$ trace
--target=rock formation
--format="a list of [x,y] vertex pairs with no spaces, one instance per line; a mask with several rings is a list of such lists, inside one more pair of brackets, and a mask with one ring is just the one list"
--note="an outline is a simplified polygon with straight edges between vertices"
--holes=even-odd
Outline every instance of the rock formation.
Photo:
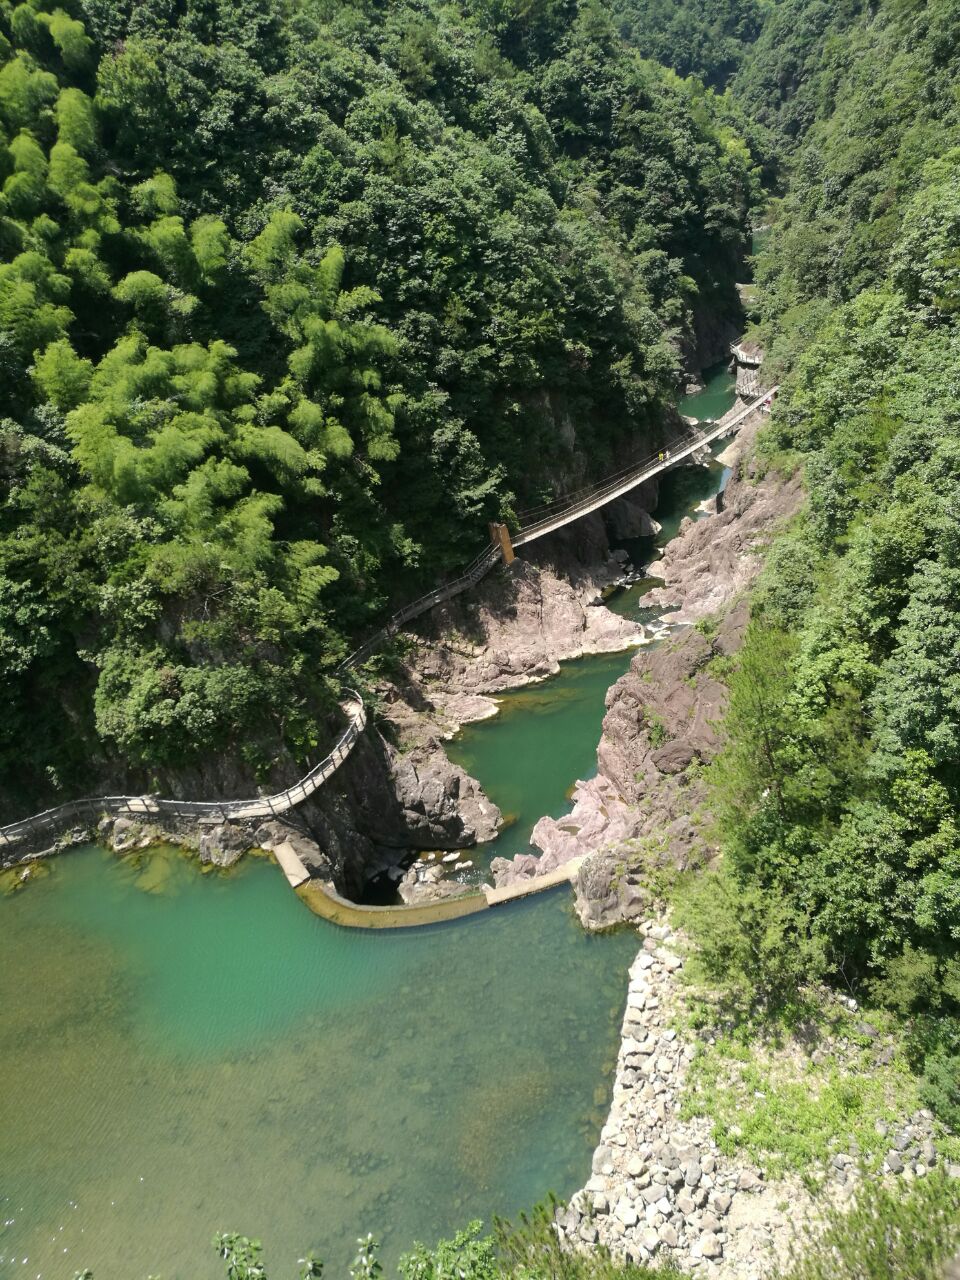
[[[714,755],[719,745],[716,726],[725,708],[726,688],[710,674],[711,660],[734,653],[739,646],[749,617],[744,592],[760,570],[762,550],[773,526],[796,511],[803,496],[799,481],[770,475],[754,481],[745,462],[753,446],[757,424],[747,425],[729,448],[725,460],[733,470],[718,512],[699,521],[685,520],[656,567],[665,584],[647,595],[651,603],[676,610],[668,615],[671,624],[690,622],[725,611],[712,638],[692,628],[636,655],[628,672],[609,690],[595,777],[576,783],[572,811],[562,819],[542,818],[530,839],[543,855],[494,860],[493,869],[498,885],[552,871],[572,857],[603,850],[608,887],[596,886],[596,900],[585,887],[578,895],[578,909],[585,924],[597,928],[642,912],[641,870],[668,862],[681,868],[710,853],[702,836],[705,796],[699,767]],[[602,874],[596,866],[588,874],[594,879]]]

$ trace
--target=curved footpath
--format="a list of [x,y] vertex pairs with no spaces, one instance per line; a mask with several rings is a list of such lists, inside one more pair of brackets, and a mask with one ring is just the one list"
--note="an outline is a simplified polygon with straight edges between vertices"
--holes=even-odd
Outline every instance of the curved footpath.
[[185,818],[251,819],[279,817],[305,801],[336,771],[347,757],[366,726],[366,710],[358,692],[348,690],[342,706],[348,718],[348,725],[329,754],[316,766],[290,787],[280,793],[243,800],[197,801],[168,800],[149,795],[88,797],[66,803],[0,828],[0,844],[12,851],[20,844],[40,834],[60,830],[78,821],[98,822],[106,816],[129,817],[151,821],[161,820],[166,816]]
[[[3,865],[50,850],[37,848],[55,833],[67,831],[65,845],[88,838],[90,824],[100,825],[106,817],[161,823],[165,817],[197,821],[280,818],[310,797],[342,765],[366,726],[366,714],[360,694],[350,689],[343,705],[349,723],[331,752],[305,776],[281,793],[244,800],[202,802],[170,800],[152,796],[112,796],[80,799],[0,828],[0,847],[8,856]],[[479,891],[427,904],[375,907],[360,906],[340,896],[331,882],[313,880],[291,843],[281,839],[271,849],[291,885],[316,914],[346,926],[368,928],[410,927],[465,916],[574,879],[583,857],[571,857],[533,880],[495,888],[485,884]],[[530,542],[617,498],[631,488],[686,459],[709,442],[735,430],[759,410],[763,400],[731,411],[706,432],[692,432],[680,439],[674,447],[552,507],[545,516],[520,531],[515,543]],[[490,547],[458,579],[405,607],[373,638],[344,661],[344,671],[360,662],[410,619],[474,585],[498,559],[498,553]]]

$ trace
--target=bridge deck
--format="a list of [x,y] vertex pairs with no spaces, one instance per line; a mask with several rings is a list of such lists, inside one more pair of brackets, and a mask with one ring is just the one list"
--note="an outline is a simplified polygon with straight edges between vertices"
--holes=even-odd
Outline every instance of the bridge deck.
[[694,438],[678,447],[663,451],[664,456],[638,464],[637,468],[611,483],[600,486],[585,498],[520,530],[512,539],[513,547],[525,545],[599,509],[680,462],[739,426],[744,419],[758,410],[764,399],[773,395],[779,389],[775,387],[764,393],[763,398],[745,407],[728,420],[722,419],[708,431],[696,433]]

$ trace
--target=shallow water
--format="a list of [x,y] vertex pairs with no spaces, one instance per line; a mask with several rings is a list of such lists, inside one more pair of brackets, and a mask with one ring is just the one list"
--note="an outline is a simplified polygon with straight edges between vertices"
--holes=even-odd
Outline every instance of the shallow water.
[[509,824],[495,840],[466,854],[479,869],[485,869],[494,856],[513,857],[522,852],[534,852],[529,844],[532,829],[541,816],[559,817],[569,810],[568,796],[576,780],[589,777],[596,771],[596,748],[600,737],[607,689],[626,671],[634,653],[633,649],[609,655],[597,655],[561,664],[561,673],[553,679],[504,695],[497,718],[468,725],[447,747],[448,756],[481,782],[487,794],[499,806]]
[[430,1242],[477,1216],[517,1212],[552,1190],[567,1195],[585,1178],[607,1106],[627,967],[636,949],[635,935],[591,938],[578,929],[566,890],[446,926],[386,933],[341,930],[312,916],[289,889],[277,866],[250,859],[231,872],[202,875],[196,864],[173,851],[155,851],[136,867],[92,847],[57,859],[48,878],[0,903],[0,1068],[5,1086],[0,1105],[0,1266],[9,1276],[60,1278],[89,1265],[99,1280],[137,1280],[149,1273],[194,1280],[223,1274],[208,1244],[216,1229],[262,1236],[273,1276],[293,1276],[296,1258],[312,1247],[328,1261],[330,1275],[344,1274],[357,1235],[371,1229],[383,1242],[387,1266],[418,1237]]

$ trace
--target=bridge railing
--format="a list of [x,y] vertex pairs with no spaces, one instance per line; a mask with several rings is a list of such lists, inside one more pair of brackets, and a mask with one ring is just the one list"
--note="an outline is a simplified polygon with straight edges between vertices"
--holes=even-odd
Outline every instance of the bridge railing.
[[198,801],[163,799],[152,796],[112,796],[88,797],[68,802],[17,822],[0,827],[0,843],[10,845],[39,832],[66,827],[77,821],[95,822],[105,815],[157,818],[167,815],[179,817],[248,818],[279,816],[306,800],[333,774],[350,752],[366,725],[366,712],[359,693],[348,690],[349,722],[330,753],[292,786],[276,794],[240,800]]
[[394,614],[381,629],[346,657],[339,665],[337,669],[341,674],[356,666],[374,653],[407,622],[475,585],[492,568],[499,558],[499,551],[491,545],[480,553],[472,563],[455,579],[433,590],[404,606]]
[[541,518],[521,528],[512,540],[514,546],[524,545],[555,530],[596,509],[640,484],[732,430],[758,409],[763,402],[774,395],[779,388],[774,386],[730,418],[726,416],[705,432],[693,430],[673,439],[669,446],[595,485],[565,497],[556,504],[545,504],[550,510]]

